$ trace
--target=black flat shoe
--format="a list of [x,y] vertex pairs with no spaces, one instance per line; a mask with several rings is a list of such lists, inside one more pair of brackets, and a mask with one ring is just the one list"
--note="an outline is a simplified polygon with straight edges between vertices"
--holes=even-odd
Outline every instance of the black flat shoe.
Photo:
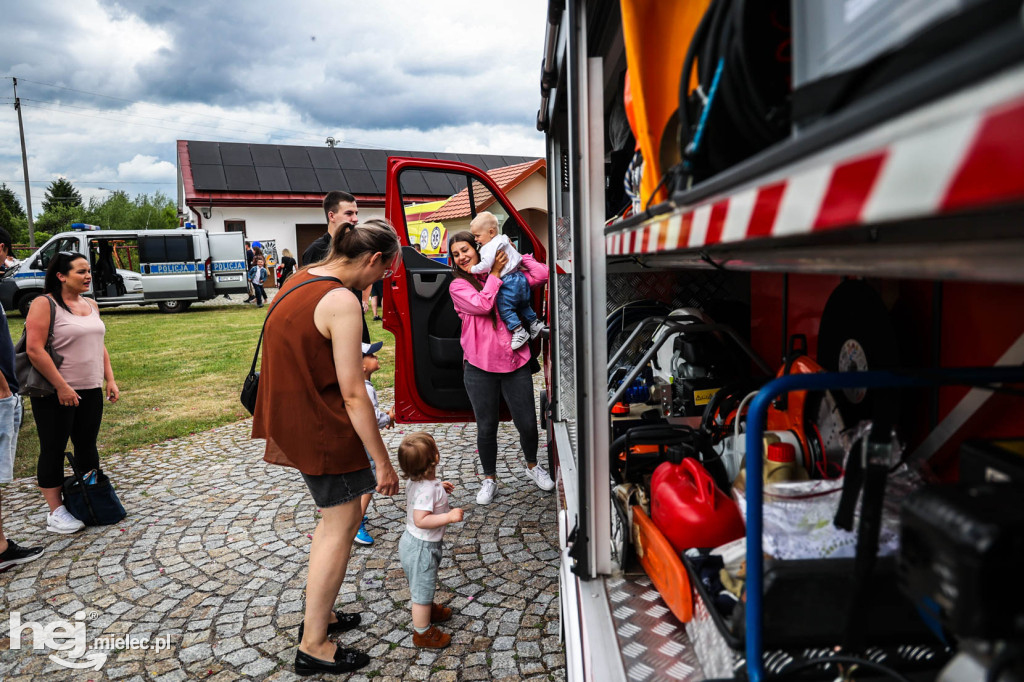
[[[327,631],[328,635],[345,632],[355,628],[361,623],[361,616],[358,614],[350,614],[337,611],[334,612],[338,622],[328,623]],[[304,630],[304,622],[299,625],[298,638],[300,643],[302,641]]]
[[352,672],[367,665],[370,661],[370,657],[366,654],[357,650],[338,647],[333,661],[327,661],[313,657],[299,650],[296,655],[294,667],[296,674],[303,676],[319,674],[340,674]]

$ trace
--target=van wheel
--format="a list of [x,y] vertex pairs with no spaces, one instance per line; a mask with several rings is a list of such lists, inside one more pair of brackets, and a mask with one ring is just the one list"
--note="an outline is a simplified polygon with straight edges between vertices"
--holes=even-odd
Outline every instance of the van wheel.
[[27,317],[31,305],[34,300],[42,294],[38,292],[31,292],[24,294],[19,298],[17,306],[23,317]]
[[191,302],[175,300],[163,301],[157,303],[159,310],[164,313],[177,313],[186,311],[190,307]]

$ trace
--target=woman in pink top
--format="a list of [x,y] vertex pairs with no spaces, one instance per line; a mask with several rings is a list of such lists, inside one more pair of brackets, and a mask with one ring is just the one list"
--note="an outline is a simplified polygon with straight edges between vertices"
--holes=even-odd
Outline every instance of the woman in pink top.
[[[477,504],[490,504],[496,491],[497,431],[501,396],[505,399],[520,437],[520,442],[526,461],[525,474],[543,490],[552,490],[554,484],[547,472],[537,464],[538,434],[532,375],[529,368],[530,350],[527,344],[513,351],[511,347],[511,331],[498,319],[495,306],[497,293],[502,284],[498,274],[507,262],[507,255],[499,252],[489,274],[474,275],[469,270],[481,260],[472,232],[457,232],[449,241],[449,250],[453,265],[454,278],[450,286],[450,294],[456,311],[462,320],[461,343],[464,350],[464,381],[477,423],[477,443],[484,479],[477,496]],[[545,267],[526,253],[522,260],[530,286],[537,286],[546,282],[548,277]]]
[[[64,478],[64,453],[69,437],[73,443],[77,468],[83,473],[100,468],[96,442],[102,418],[105,380],[107,400],[114,403],[120,396],[104,342],[105,330],[96,302],[82,295],[89,290],[92,277],[90,263],[81,253],[59,251],[51,258],[44,281],[44,295],[33,301],[26,319],[26,350],[32,364],[57,390],[47,397],[30,399],[40,441],[37,480],[50,511],[47,515],[47,530],[65,534],[81,530],[85,525],[69,513],[62,504],[61,491]],[[54,313],[53,349],[64,358],[61,367],[57,368],[45,349],[52,309]]]

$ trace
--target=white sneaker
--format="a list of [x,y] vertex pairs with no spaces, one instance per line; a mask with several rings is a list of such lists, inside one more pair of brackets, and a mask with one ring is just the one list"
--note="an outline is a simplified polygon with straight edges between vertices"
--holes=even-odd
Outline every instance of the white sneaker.
[[513,331],[510,344],[512,349],[516,350],[523,346],[530,338],[530,335],[526,328],[521,325]]
[[547,328],[539,318],[535,318],[535,320],[529,324],[529,330],[530,340],[534,339],[543,334],[547,331]]
[[48,531],[64,534],[71,534],[80,531],[86,526],[82,521],[76,518],[62,505],[54,511],[47,514],[46,518]]
[[494,498],[496,491],[496,483],[495,479],[485,478],[477,495],[476,500],[477,504],[484,505],[489,504]]
[[546,471],[539,465],[532,468],[527,468],[526,472],[529,478],[533,480],[541,490],[548,491],[552,490],[555,486],[555,484]]

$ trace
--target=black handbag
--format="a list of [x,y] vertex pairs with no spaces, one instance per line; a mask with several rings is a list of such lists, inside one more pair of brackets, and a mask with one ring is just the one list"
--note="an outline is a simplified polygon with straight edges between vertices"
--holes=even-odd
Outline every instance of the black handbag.
[[111,525],[119,522],[127,516],[126,511],[119,499],[109,478],[100,468],[87,480],[81,475],[71,454],[65,453],[74,474],[65,478],[62,488],[63,504],[72,515],[87,525]]
[[240,396],[240,401],[247,411],[252,415],[255,410],[259,386],[260,372],[256,370],[260,350],[267,320],[273,310],[281,300],[300,287],[319,281],[333,281],[344,286],[338,278],[327,276],[319,276],[297,285],[276,298],[273,302],[264,321],[250,370],[244,381]]
[[[27,333],[25,331],[15,346],[15,372],[19,385],[19,394],[29,397],[45,397],[55,393],[55,388],[31,363],[26,348]],[[52,348],[56,305],[50,297],[45,296],[50,306],[50,319],[48,336],[44,347],[56,366],[59,370],[64,358]]]

